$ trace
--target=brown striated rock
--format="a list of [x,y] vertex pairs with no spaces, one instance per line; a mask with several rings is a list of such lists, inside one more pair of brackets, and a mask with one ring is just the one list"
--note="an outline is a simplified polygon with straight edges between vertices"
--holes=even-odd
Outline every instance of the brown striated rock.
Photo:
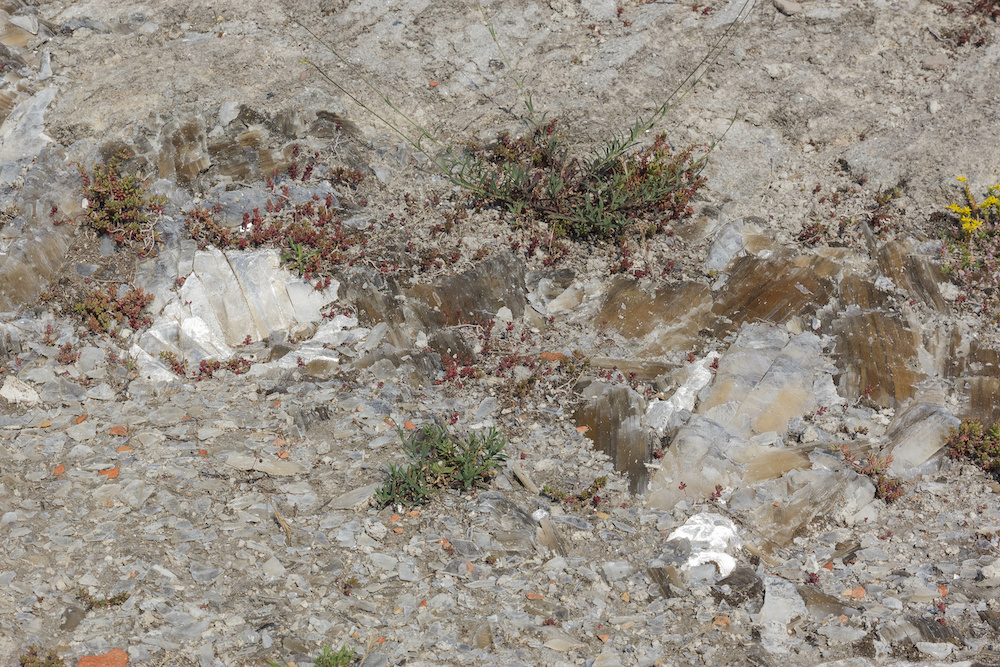
[[655,361],[641,361],[626,359],[599,357],[590,358],[591,369],[616,369],[628,378],[634,374],[635,378],[639,380],[648,381],[670,372],[676,368],[672,365]]
[[833,328],[838,337],[836,352],[842,373],[838,382],[840,395],[852,400],[867,394],[872,401],[885,407],[895,407],[913,396],[916,383],[925,378],[917,360],[920,338],[919,333],[910,328],[899,315],[876,311],[846,315],[834,321]]
[[160,151],[157,158],[159,178],[175,178],[179,184],[184,185],[196,178],[200,172],[208,169],[212,164],[208,154],[207,135],[202,118],[192,117],[185,119],[175,119],[164,125],[160,133]]
[[846,306],[855,305],[865,311],[873,310],[887,306],[890,294],[875,287],[868,277],[851,270],[845,275],[840,284],[841,305]]
[[442,328],[450,324],[493,319],[499,309],[508,307],[516,320],[524,315],[526,305],[523,261],[509,252],[495,254],[459,275],[445,277],[434,283],[419,285],[403,290],[394,279],[374,272],[361,273],[343,277],[343,287],[340,296],[357,307],[363,322],[373,324],[384,322],[390,325],[387,340],[398,348],[408,349],[420,331],[427,332],[430,347],[440,352],[468,356],[472,354],[460,337]]
[[632,389],[619,385],[606,385],[595,381],[586,391],[591,397],[573,416],[578,425],[587,426],[586,436],[594,442],[594,446],[608,455],[614,463],[615,469],[628,475],[631,492],[635,493],[645,489],[648,482],[648,472],[645,466],[648,456],[650,437],[648,430],[642,423],[642,416],[645,411],[645,401]]
[[810,315],[827,303],[835,292],[836,285],[832,278],[840,268],[833,260],[817,255],[794,255],[790,252],[781,252],[765,259],[753,256],[740,257],[734,263],[726,285],[717,296],[711,312],[725,319],[715,325],[715,334],[722,335],[734,331],[747,322],[784,322],[794,316]]
[[914,253],[912,240],[903,240],[886,243],[879,251],[877,260],[880,270],[912,298],[922,302],[941,313],[949,313],[949,308],[938,286],[945,281],[940,265],[932,261],[929,257]]
[[974,376],[965,378],[962,390],[964,401],[967,405],[966,417],[979,419],[985,424],[991,424],[1000,420],[1000,377],[994,375],[990,376]]
[[690,282],[663,288],[654,295],[647,294],[635,281],[620,278],[613,283],[597,316],[597,324],[603,324],[628,338],[643,339],[644,347],[638,356],[658,356],[667,352],[688,350],[697,342],[699,331],[713,320],[711,313],[712,302],[708,286],[701,283]]
[[508,251],[492,255],[472,268],[458,275],[446,277],[432,284],[416,285],[405,293],[413,300],[420,299],[426,308],[419,308],[414,303],[414,315],[426,326],[436,328],[460,320],[492,319],[500,308],[507,306],[516,320],[523,316],[526,302],[525,295],[525,266],[523,261]]

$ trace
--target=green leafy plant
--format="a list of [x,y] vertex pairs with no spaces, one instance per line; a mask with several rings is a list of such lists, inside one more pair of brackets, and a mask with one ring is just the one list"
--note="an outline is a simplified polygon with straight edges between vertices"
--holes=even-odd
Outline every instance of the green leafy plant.
[[483,203],[502,204],[518,221],[530,215],[545,222],[556,234],[578,237],[610,237],[619,235],[631,226],[642,232],[658,231],[671,221],[691,214],[689,202],[706,181],[700,174],[707,161],[707,153],[695,159],[693,146],[677,153],[670,147],[665,134],[658,135],[651,147],[637,149],[638,137],[617,138],[613,140],[632,144],[623,152],[609,145],[602,147],[602,153],[583,159],[571,155],[555,120],[539,126],[529,117],[532,127],[530,134],[515,139],[503,133],[490,148],[473,147],[470,151],[471,158],[455,176]]
[[302,243],[297,243],[293,240],[289,240],[289,249],[282,253],[281,261],[289,263],[293,266],[298,273],[300,277],[305,275],[309,270],[310,260],[319,254],[317,250],[310,251],[306,249]]
[[[349,667],[358,661],[359,657],[353,649],[343,644],[340,649],[335,652],[328,646],[323,646],[320,654],[314,660],[313,664],[317,667]],[[269,660],[266,663],[272,667],[286,667],[293,663],[285,663]]]
[[333,652],[331,648],[327,646],[323,646],[321,654],[314,659],[314,664],[317,667],[347,667],[355,662],[355,649],[343,645],[337,652]]
[[59,352],[57,356],[57,362],[63,365],[69,365],[75,363],[80,356],[80,352],[73,352],[72,342],[68,342],[59,347]]
[[154,299],[154,295],[145,293],[141,288],[129,288],[123,296],[119,296],[117,286],[112,284],[103,289],[95,287],[80,300],[73,305],[72,310],[88,329],[93,333],[109,333],[114,335],[118,326],[126,322],[134,330],[150,324],[151,320],[145,310]]
[[904,494],[902,480],[889,472],[889,467],[893,460],[892,456],[880,457],[871,452],[864,461],[858,459],[846,442],[839,445],[839,450],[845,461],[855,472],[869,477],[875,485],[875,496],[887,503],[892,503]]
[[83,194],[86,199],[85,220],[94,229],[111,237],[116,243],[135,248],[140,258],[154,254],[159,237],[155,229],[155,216],[162,212],[165,201],[163,197],[147,195],[146,184],[137,176],[122,174],[121,163],[132,156],[127,150],[121,150],[105,163],[95,165],[90,175],[82,166],[77,166],[83,182]]
[[951,458],[968,460],[994,476],[1000,476],[1000,424],[994,423],[987,429],[979,419],[967,419],[962,421],[958,429],[952,429],[946,444]]
[[386,479],[376,492],[376,497],[381,507],[398,504],[408,506],[426,503],[434,493],[443,488],[469,490],[491,478],[508,457],[503,451],[507,441],[497,429],[491,429],[483,435],[472,433],[467,440],[456,439],[441,426],[426,426],[407,435],[400,431],[403,449],[409,462],[404,466],[389,464],[386,470]]
[[580,503],[583,504],[590,502],[595,508],[602,501],[599,492],[607,485],[607,476],[602,476],[594,479],[588,487],[576,493],[567,492],[548,484],[544,485],[541,490],[542,494],[554,500],[570,504]]
[[[661,133],[650,147],[640,148],[645,136],[703,77],[738,30],[754,3],[747,0],[736,20],[727,27],[705,57],[650,115],[635,121],[628,129],[614,133],[589,154],[574,155],[554,120],[548,120],[545,113],[537,112],[523,77],[519,79],[481,6],[490,34],[525,105],[528,135],[515,139],[503,134],[491,148],[472,147],[460,148],[438,139],[407,114],[334,48],[300,23],[313,39],[331,52],[350,72],[381,99],[387,111],[383,113],[362,101],[312,61],[305,60],[327,81],[426,156],[437,169],[480,202],[501,205],[514,215],[517,225],[529,217],[547,223],[554,233],[579,237],[614,237],[633,227],[643,234],[660,229],[669,221],[690,213],[688,203],[705,181],[700,174],[715,143],[696,158],[694,146],[675,152]],[[401,123],[392,120],[392,115],[402,119]]]
[[112,606],[119,606],[125,603],[130,597],[129,593],[123,592],[108,598],[98,598],[89,593],[86,589],[80,589],[75,597],[85,604],[87,610],[89,611],[95,608],[102,609],[108,608]]
[[30,645],[24,654],[19,655],[19,667],[63,667],[64,663],[62,659],[50,651],[41,649],[34,645]]

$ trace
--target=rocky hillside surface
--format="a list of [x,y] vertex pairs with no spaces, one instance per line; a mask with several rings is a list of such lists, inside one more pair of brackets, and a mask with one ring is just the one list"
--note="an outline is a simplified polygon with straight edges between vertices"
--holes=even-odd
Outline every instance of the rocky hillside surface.
[[[408,1],[163,2],[0,0],[0,564],[0,665],[587,665],[1000,665],[1000,428],[1000,337],[997,332],[1000,235],[1000,4],[995,0],[679,4],[662,0]],[[619,191],[676,169],[670,206],[629,208],[613,229],[584,229],[541,190],[591,164],[603,145],[645,117],[657,119],[618,166]],[[434,163],[478,158],[501,170],[528,152],[530,170],[566,162],[520,192],[528,203],[471,192]],[[571,152],[529,157],[531,141],[556,142]]]

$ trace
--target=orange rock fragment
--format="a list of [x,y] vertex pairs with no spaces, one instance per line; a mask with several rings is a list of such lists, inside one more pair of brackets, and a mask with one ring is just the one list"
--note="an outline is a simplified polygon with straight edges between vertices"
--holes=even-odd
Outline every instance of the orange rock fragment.
[[123,425],[116,425],[109,430],[109,434],[113,436],[126,436],[128,432],[127,426]]
[[426,607],[427,605],[426,599],[422,599],[418,606],[419,607]]
[[100,470],[99,475],[106,476],[110,480],[118,477],[120,472],[120,467],[116,467],[101,471]]
[[133,448],[127,445],[120,445],[117,449],[116,451],[120,453],[125,452],[131,451],[134,449]]
[[200,456],[208,458],[207,457],[208,453],[206,449],[202,449],[198,451],[197,455]]
[[53,475],[57,477],[65,473],[66,469],[64,464],[60,464],[54,468]]
[[281,451],[277,453],[277,457],[280,459],[288,459],[290,454],[286,451]]
[[85,415],[78,416],[76,419],[76,423],[79,424],[83,423],[89,416],[89,414],[83,414]]
[[389,518],[390,522],[398,522],[401,518],[397,515],[399,514],[394,514]]
[[384,644],[387,640],[387,638],[385,637],[379,637],[377,641],[378,641],[379,644]]
[[48,419],[46,419],[37,425],[38,428],[46,428],[50,427],[53,423]]
[[531,592],[527,592],[529,593],[526,593],[526,598],[530,600],[540,600],[544,598],[544,596],[543,595]]
[[435,87],[439,85],[439,82],[435,81],[430,81],[428,85],[431,87]]
[[408,430],[412,430],[416,429],[416,426],[412,421],[408,420],[404,423],[404,428]]
[[581,433],[585,433],[589,430],[589,426],[578,426],[580,427],[576,427],[577,432],[583,434]]
[[621,596],[621,600],[627,603],[630,602],[630,596],[628,592],[623,592]]
[[731,620],[729,616],[723,615],[719,615],[714,617],[713,622],[714,625],[719,627],[728,626]]
[[948,587],[945,585],[938,585],[937,589],[941,597],[945,597],[947,595],[948,591]]
[[542,360],[555,362],[566,358],[565,354],[554,352],[543,352],[539,355]]
[[397,534],[402,534],[404,531],[404,529],[399,527],[395,527],[391,529],[393,530],[392,531]]
[[414,510],[404,513],[408,516],[414,517],[418,517],[420,513],[419,510]]
[[127,667],[128,659],[128,654],[120,648],[115,648],[102,655],[88,656],[81,657],[78,663],[78,667]]
[[864,598],[866,594],[865,589],[860,585],[853,589],[845,589],[842,594],[842,595],[860,600]]
[[606,643],[610,639],[610,635],[606,634],[600,634],[596,636],[603,642],[601,643]]
[[832,571],[834,568],[834,566],[832,562],[828,562],[821,566],[821,567],[828,570]]

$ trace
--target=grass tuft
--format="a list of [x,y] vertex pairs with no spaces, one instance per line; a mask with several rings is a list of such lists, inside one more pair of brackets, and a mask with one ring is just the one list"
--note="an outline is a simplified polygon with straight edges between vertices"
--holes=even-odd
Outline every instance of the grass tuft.
[[455,175],[479,202],[504,206],[518,222],[529,217],[545,222],[557,236],[613,238],[630,228],[635,228],[647,234],[661,231],[669,222],[692,214],[690,201],[707,180],[699,174],[707,162],[707,152],[696,159],[694,146],[675,153],[663,133],[648,147],[627,152],[610,161],[602,158],[580,159],[570,154],[555,120],[536,128],[528,135],[516,139],[501,133],[493,145],[486,148],[472,147],[470,160]]
[[663,228],[667,222],[690,213],[688,203],[705,181],[700,175],[715,142],[696,158],[694,145],[676,153],[661,133],[650,147],[640,148],[647,134],[702,80],[749,15],[755,3],[747,0],[735,21],[728,26],[700,62],[651,114],[634,122],[627,130],[615,131],[586,157],[573,156],[555,120],[547,120],[546,114],[537,112],[523,78],[518,78],[481,4],[479,8],[495,45],[526,108],[527,135],[516,139],[502,134],[491,148],[457,148],[452,142],[438,140],[334,48],[301,23],[297,23],[316,42],[333,54],[347,70],[382,101],[380,109],[367,104],[314,62],[304,59],[320,76],[425,156],[444,176],[483,203],[500,204],[514,215],[516,225],[531,217],[549,225],[554,233],[581,238],[614,238],[635,225],[643,235]]
[[387,478],[375,493],[380,507],[392,505],[412,506],[426,503],[440,489],[449,488],[467,491],[488,481],[500,468],[508,456],[502,451],[507,441],[497,429],[491,429],[484,435],[472,433],[467,440],[457,439],[440,426],[425,426],[408,434],[400,433],[403,449],[409,463],[404,466],[391,464],[386,468]]

